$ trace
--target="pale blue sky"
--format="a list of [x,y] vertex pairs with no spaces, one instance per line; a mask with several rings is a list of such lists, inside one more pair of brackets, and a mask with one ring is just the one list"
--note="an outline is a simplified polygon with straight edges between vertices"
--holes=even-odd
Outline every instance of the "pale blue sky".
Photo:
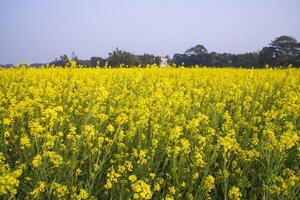
[[281,35],[288,35],[293,36],[300,41],[300,0],[295,0],[0,0],[0,63],[19,63],[48,62],[63,54],[70,55],[73,50],[81,59],[88,59],[92,56],[99,56],[106,57],[108,53],[117,47],[138,54],[145,52],[163,56],[167,54],[171,56],[175,53],[182,53],[188,48],[197,44],[202,44],[210,51],[237,53],[256,51],[269,44],[271,40]]

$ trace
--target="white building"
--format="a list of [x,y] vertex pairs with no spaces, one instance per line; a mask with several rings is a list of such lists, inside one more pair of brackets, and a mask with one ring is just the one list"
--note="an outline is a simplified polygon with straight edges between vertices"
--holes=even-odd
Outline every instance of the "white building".
[[160,57],[161,60],[159,64],[159,67],[166,67],[168,64],[168,59],[165,57]]

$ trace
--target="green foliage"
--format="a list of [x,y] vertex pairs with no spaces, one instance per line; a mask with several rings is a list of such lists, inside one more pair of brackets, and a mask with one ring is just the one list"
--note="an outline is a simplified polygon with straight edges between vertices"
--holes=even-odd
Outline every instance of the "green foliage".
[[[262,48],[259,52],[250,52],[239,54],[225,53],[209,52],[203,45],[199,44],[186,50],[183,54],[175,53],[172,59],[168,58],[168,63],[172,63],[176,65],[195,66],[195,65],[204,66],[212,66],[225,67],[229,66],[234,67],[238,67],[253,68],[251,67],[261,68],[266,65],[277,66],[281,66],[285,67],[289,65],[300,66],[300,43],[295,38],[288,36],[280,36],[271,41],[270,45]],[[75,60],[78,65],[87,66],[87,67],[104,66],[108,63],[111,67],[128,66],[145,66],[154,64],[159,65],[161,61],[161,57],[150,54],[136,55],[127,51],[116,48],[113,52],[111,52],[107,58],[95,57],[91,57],[90,60],[79,60],[73,51],[70,60],[67,55],[63,55],[58,59],[50,63],[50,65],[61,66],[65,67],[69,62],[71,60]],[[33,66],[39,66],[44,64],[33,64]]]
[[136,66],[140,64],[140,60],[139,57],[131,53],[126,51],[120,50],[118,48],[111,53],[109,53],[109,57],[107,58],[109,65],[113,67],[117,67],[121,65]]
[[184,54],[175,54],[173,57],[172,62],[177,65],[194,66],[192,65],[209,66],[222,66],[245,67],[263,67],[268,64],[275,66],[287,66],[291,64],[295,66],[300,66],[300,45],[295,38],[287,36],[281,36],[272,41],[269,47],[263,47],[260,52],[254,52],[239,54],[222,53],[212,52],[210,54],[204,46],[199,44],[186,50]]

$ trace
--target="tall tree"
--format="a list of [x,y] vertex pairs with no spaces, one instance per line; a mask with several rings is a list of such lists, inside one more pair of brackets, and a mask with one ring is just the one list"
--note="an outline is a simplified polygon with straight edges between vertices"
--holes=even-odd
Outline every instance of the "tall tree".
[[275,57],[275,55],[273,47],[264,47],[259,53],[259,64],[260,66],[264,66],[268,64],[272,64]]
[[185,51],[185,54],[190,55],[195,55],[199,56],[200,55],[207,54],[208,52],[207,50],[203,45],[199,44],[195,46],[190,48]]
[[270,44],[275,54],[275,57],[286,56],[295,56],[299,54],[299,44],[296,39],[290,36],[279,36],[281,37],[277,37],[274,41],[273,40]]
[[275,40],[270,43],[270,47],[272,50],[274,54],[274,58],[272,62],[273,65],[280,66],[287,66],[288,64],[292,64],[296,65],[300,64],[297,58],[299,57],[300,53],[300,46],[297,40],[294,38],[290,36],[281,36],[276,38],[275,39]]
[[140,64],[140,60],[139,57],[131,53],[126,51],[120,50],[117,47],[117,49],[110,53],[109,52],[109,57],[107,58],[109,65],[111,65],[113,67],[117,67],[121,65],[121,64],[129,66],[136,66]]
[[140,60],[140,65],[145,66],[149,64],[155,64],[159,65],[159,64],[161,60],[162,59],[158,56],[155,56],[151,54],[142,54],[144,55],[140,55],[138,56]]
[[89,63],[90,61],[90,66],[94,67],[99,66],[104,66],[106,61],[106,60],[100,57],[91,57]]

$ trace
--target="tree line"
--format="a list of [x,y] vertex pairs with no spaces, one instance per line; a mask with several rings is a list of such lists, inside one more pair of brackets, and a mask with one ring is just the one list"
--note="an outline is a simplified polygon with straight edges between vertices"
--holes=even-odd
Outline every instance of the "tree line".
[[[281,36],[274,39],[268,46],[264,47],[259,51],[239,54],[210,52],[203,45],[199,44],[186,50],[184,53],[175,53],[171,59],[169,56],[163,57],[168,60],[168,64],[172,65],[181,66],[183,65],[187,67],[196,65],[201,66],[212,66],[223,67],[227,66],[236,67],[261,68],[266,65],[277,66],[286,66],[291,65],[300,67],[300,44],[294,37],[288,36]],[[94,56],[87,60],[79,59],[73,52],[70,58],[66,55],[63,55],[48,64],[56,66],[67,66],[70,60],[75,60],[79,66],[80,65],[87,67],[103,67],[107,66],[116,67],[123,67],[138,66],[143,67],[154,64],[160,65],[162,57],[151,54],[136,55],[127,51],[116,48],[115,50],[109,53],[107,58],[98,57]],[[38,67],[46,64],[36,63],[31,65]]]
[[151,54],[136,55],[127,51],[116,48],[113,52],[109,53],[109,55],[107,58],[97,57],[92,57],[88,60],[80,60],[73,52],[71,58],[69,59],[67,55],[64,55],[54,61],[51,62],[50,65],[61,66],[67,66],[70,60],[74,60],[76,61],[78,65],[82,65],[88,67],[103,67],[108,66],[115,67],[124,66],[122,67],[139,66],[145,66],[154,64],[159,65],[162,57]]
[[182,64],[186,66],[200,65],[201,66],[217,66],[222,67],[222,66],[245,67],[264,67],[265,65],[278,66],[286,66],[291,65],[300,67],[300,44],[295,38],[288,36],[280,36],[271,41],[270,45],[262,48],[259,52],[254,52],[239,54],[208,52],[204,46],[200,44],[195,46],[188,49],[182,54],[175,54],[173,57],[172,62],[178,65]]

